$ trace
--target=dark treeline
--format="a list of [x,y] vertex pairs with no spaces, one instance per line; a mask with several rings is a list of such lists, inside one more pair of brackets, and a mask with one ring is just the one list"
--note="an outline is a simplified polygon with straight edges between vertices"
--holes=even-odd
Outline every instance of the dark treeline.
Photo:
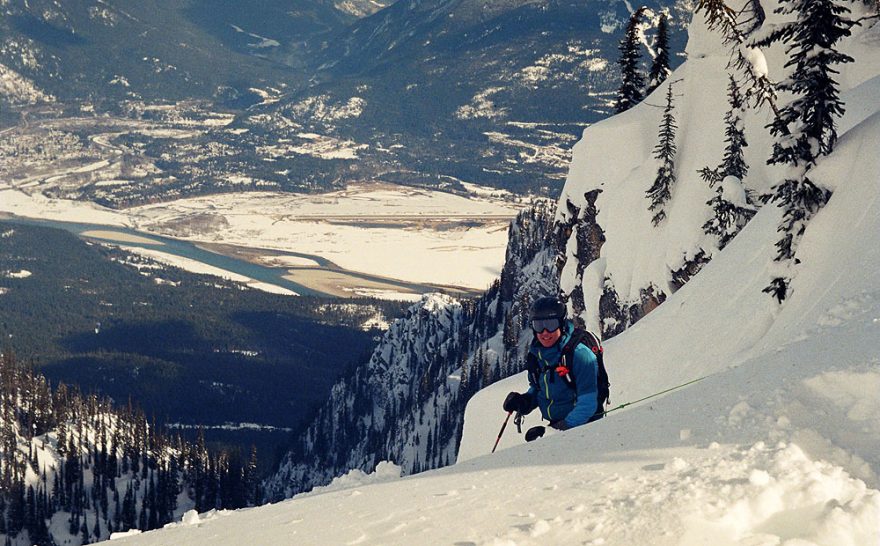
[[257,475],[255,449],[245,458],[239,450],[209,454],[202,436],[194,444],[162,433],[149,423],[144,412],[130,405],[115,408],[108,399],[81,393],[78,389],[62,384],[53,389],[46,378],[20,363],[8,350],[0,358],[0,535],[7,544],[85,544],[107,539],[112,532],[134,529],[153,530],[180,518],[182,513],[193,508],[200,512],[216,508],[237,508],[253,505],[262,496]]

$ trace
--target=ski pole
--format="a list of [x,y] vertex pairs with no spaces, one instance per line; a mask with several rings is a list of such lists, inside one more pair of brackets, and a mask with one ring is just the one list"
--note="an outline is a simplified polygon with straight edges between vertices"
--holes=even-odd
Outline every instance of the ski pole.
[[509,411],[500,430],[495,443],[491,452],[494,453],[499,443],[508,422],[510,418],[514,411]]

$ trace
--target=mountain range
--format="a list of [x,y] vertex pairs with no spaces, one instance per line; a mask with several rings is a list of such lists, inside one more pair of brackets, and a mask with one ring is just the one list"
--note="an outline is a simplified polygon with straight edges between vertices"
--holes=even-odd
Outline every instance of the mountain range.
[[[455,188],[460,180],[550,196],[560,191],[572,145],[584,127],[608,115],[619,80],[616,64],[618,43],[631,10],[628,3],[615,0],[541,1],[401,1],[385,7],[380,4],[263,1],[233,2],[192,1],[184,3],[153,1],[130,6],[110,1],[15,1],[5,3],[5,16],[0,22],[0,78],[4,102],[31,110],[47,104],[86,104],[89,111],[130,115],[129,103],[198,100],[238,114],[235,133],[215,132],[207,138],[232,148],[245,168],[279,186],[303,188],[302,179],[322,189],[353,181],[374,180]],[[255,150],[282,142],[294,147],[314,139],[315,134],[358,151],[352,156],[302,154],[283,147],[279,153],[291,166],[270,171]],[[682,52],[687,14],[683,3],[647,2],[654,10],[645,22],[647,47],[653,42],[651,30],[661,7],[670,13],[673,52]],[[155,158],[174,151],[171,143],[147,152]],[[169,165],[167,176],[187,176]],[[646,46],[643,63],[651,62]]]
[[[331,395],[268,486],[274,499],[325,483],[347,466],[354,470],[322,489],[267,507],[237,512],[173,513],[181,522],[153,534],[118,537],[122,544],[203,544],[288,541],[390,544],[411,542],[655,544],[691,546],[721,539],[740,544],[867,544],[880,533],[877,428],[877,327],[880,315],[878,195],[880,119],[876,99],[880,86],[879,25],[875,8],[857,1],[849,5],[863,22],[839,46],[853,61],[838,68],[842,111],[833,121],[840,137],[835,146],[807,168],[811,179],[827,192],[827,201],[802,220],[796,259],[785,265],[775,258],[786,209],[771,197],[793,170],[766,161],[781,142],[767,130],[768,108],[736,106],[727,91],[732,72],[729,45],[698,16],[689,27],[688,58],[658,91],[630,110],[591,125],[577,144],[557,206],[525,212],[513,223],[504,273],[482,298],[472,302],[431,295],[390,326],[365,364],[348,371],[331,389]],[[500,404],[507,392],[526,388],[527,380],[516,368],[532,336],[527,326],[528,306],[535,296],[560,290],[573,319],[609,336],[605,359],[612,381],[612,412],[599,422],[528,443],[510,426],[494,454],[488,453],[504,417]],[[321,113],[358,113],[363,103],[350,96],[334,111],[323,102],[265,104],[237,120],[252,126],[311,108],[303,123]],[[747,174],[703,178],[729,151],[729,126],[743,131]],[[724,240],[708,228],[718,217],[713,201],[718,195],[750,209]],[[758,65],[780,79],[787,77],[788,47],[778,44],[762,49]],[[51,457],[52,434],[12,441],[22,458]],[[675,173],[659,218],[650,191],[658,177]],[[773,298],[765,289],[782,266],[790,277],[786,298]],[[673,158],[657,156],[664,137],[678,145]],[[785,13],[767,17],[768,29],[786,22]],[[399,476],[446,465],[451,467],[398,480]],[[791,105],[792,96],[781,94],[780,105]],[[532,415],[525,426],[540,424]]]

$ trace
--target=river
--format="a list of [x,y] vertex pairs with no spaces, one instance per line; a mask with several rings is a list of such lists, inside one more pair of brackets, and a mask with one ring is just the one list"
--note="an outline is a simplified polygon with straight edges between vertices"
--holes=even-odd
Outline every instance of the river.
[[[451,287],[407,282],[369,274],[346,270],[320,256],[290,251],[237,247],[233,245],[203,244],[167,237],[119,226],[41,219],[0,214],[0,221],[62,229],[88,240],[125,247],[135,247],[149,249],[180,257],[186,258],[258,281],[291,290],[301,295],[331,297],[350,297],[355,294],[353,290],[328,292],[290,280],[290,272],[296,269],[307,269],[320,275],[343,277],[353,286],[366,286],[384,291],[418,294],[441,291],[463,296],[474,295],[477,291],[460,287]],[[269,267],[236,256],[254,255],[254,250],[268,255],[287,256],[305,259],[316,263],[317,267]],[[212,251],[202,246],[210,246],[224,252]],[[96,232],[101,232],[101,237],[89,236]],[[316,286],[326,286],[317,281]]]
[[[144,248],[160,251],[164,253],[190,259],[262,282],[288,289],[302,295],[328,296],[328,294],[315,290],[285,278],[288,269],[267,267],[244,260],[209,251],[192,242],[160,236],[123,227],[95,224],[38,219],[15,216],[0,216],[0,220],[6,222],[63,229],[85,239],[120,246]],[[84,234],[98,231],[135,239],[130,242],[115,241],[104,238],[90,237]],[[283,254],[312,260],[322,266],[327,266],[330,262],[318,256],[290,252]]]

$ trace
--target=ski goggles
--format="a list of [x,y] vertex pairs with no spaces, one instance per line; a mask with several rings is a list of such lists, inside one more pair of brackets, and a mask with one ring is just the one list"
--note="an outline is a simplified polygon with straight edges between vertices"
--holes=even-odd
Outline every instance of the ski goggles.
[[533,319],[531,322],[531,327],[535,333],[540,333],[545,330],[552,332],[560,328],[561,324],[560,319],[556,318],[548,318],[544,319]]

